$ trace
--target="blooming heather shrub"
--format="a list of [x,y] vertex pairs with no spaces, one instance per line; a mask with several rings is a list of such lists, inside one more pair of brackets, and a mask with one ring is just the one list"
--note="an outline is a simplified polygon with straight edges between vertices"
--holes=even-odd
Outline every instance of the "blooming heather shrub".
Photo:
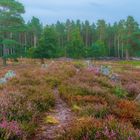
[[[38,69],[37,69],[33,71],[28,70],[22,71],[19,76],[11,80],[5,85],[2,86],[5,87],[0,89],[0,137],[3,139],[14,139],[12,140],[19,139],[25,139],[34,132],[37,126],[37,117],[41,115],[41,113],[48,111],[50,108],[54,106],[55,102],[54,95],[51,93],[53,92],[51,88],[46,84],[44,76],[46,73],[42,72]],[[38,72],[41,75],[37,76]]]
[[9,139],[14,139],[12,138],[16,139],[20,138],[22,134],[22,129],[21,131],[20,124],[16,121],[9,121],[5,119],[3,119],[0,123],[0,138]]
[[[46,111],[51,107],[54,106],[54,99],[53,95],[48,95],[46,92],[46,95],[42,96],[42,95],[38,93],[40,95],[35,95],[31,97],[30,95],[30,97],[19,94],[16,95],[16,93],[12,93],[6,94],[6,92],[2,98],[0,98],[0,120],[3,120],[3,118],[4,118],[9,121],[10,125],[13,121],[17,122],[18,126],[23,134],[28,135],[29,131],[30,132],[32,133],[30,129],[32,129],[32,131],[34,131],[36,122],[35,123],[35,119],[39,114],[40,113]],[[1,132],[7,131],[5,132],[6,134],[8,130],[9,132],[9,128],[5,129]],[[11,134],[13,133],[10,133],[10,137],[12,137]],[[25,123],[26,125],[26,126],[24,125]],[[28,123],[31,122],[33,123]],[[33,128],[34,125],[34,130]],[[2,123],[1,121],[0,122]]]
[[23,107],[19,102],[22,101],[19,99],[23,98],[18,96],[19,95],[14,94],[10,94],[4,93],[4,95],[0,95],[1,96],[0,101],[0,131],[1,138],[5,138],[7,139],[16,137],[21,136],[22,132],[23,132],[20,127],[20,123],[17,121],[20,120],[22,115],[28,110],[26,109],[25,111]]
[[67,129],[65,134],[61,137],[59,138],[62,140],[70,139],[75,140],[95,140],[93,139],[100,140],[130,140],[130,138],[135,140],[139,140],[140,136],[140,131],[133,128],[134,127],[130,124],[127,124],[122,122],[118,122],[114,117],[108,117],[108,118],[104,120],[91,118],[84,118],[80,119],[76,122],[72,124],[72,126],[68,129]]
[[4,93],[4,96],[3,94],[0,100],[0,113],[6,115],[2,117],[6,117],[9,120],[19,120],[21,121],[25,119],[30,120],[30,115],[28,114],[31,114],[32,108],[30,107],[28,107],[28,103],[27,102],[23,103],[24,100],[27,100],[24,98],[26,97],[19,94],[13,93]]
[[129,94],[127,95],[130,97],[134,97],[134,98],[138,95],[140,94],[140,84],[133,83],[129,82],[129,83],[125,85],[125,88]]
[[140,81],[139,70],[138,72],[136,71],[131,71],[133,70],[127,72],[123,72],[120,74],[120,78],[123,85],[125,85],[129,83],[131,81],[133,83],[139,82]]
[[[43,112],[47,112],[50,108],[54,106],[55,102],[53,91],[54,87],[58,87],[60,92],[61,98],[69,104],[76,113],[77,117],[87,117],[75,121],[61,138],[61,140],[90,140],[94,139],[105,140],[139,140],[140,135],[140,131],[133,128],[140,128],[140,113],[139,106],[137,103],[127,100],[123,100],[120,98],[124,97],[125,89],[129,92],[127,93],[137,94],[140,80],[139,73],[135,71],[134,74],[128,70],[124,73],[120,70],[121,76],[122,88],[119,87],[108,78],[100,74],[96,73],[96,69],[86,69],[82,62],[78,63],[68,62],[60,62],[54,62],[50,64],[48,61],[49,66],[45,69],[30,67],[22,68],[16,72],[17,76],[4,85],[0,86],[0,137],[3,139],[28,139],[29,135],[33,134],[37,126],[37,121],[38,117],[42,115]],[[112,117],[106,117],[111,114],[117,118]],[[133,86],[130,82],[130,79],[135,84]]]
[[86,70],[85,69],[81,70],[77,75],[76,74],[74,78],[73,76],[73,78],[78,80],[79,82],[84,83],[92,87],[92,86],[99,85],[101,87],[112,88],[114,85],[113,84],[108,78],[101,75],[97,75],[97,74],[93,72],[88,70],[89,69]]
[[100,73],[100,68],[96,67],[91,67],[93,66],[90,67],[87,69],[88,71],[93,73],[97,75],[101,74]]

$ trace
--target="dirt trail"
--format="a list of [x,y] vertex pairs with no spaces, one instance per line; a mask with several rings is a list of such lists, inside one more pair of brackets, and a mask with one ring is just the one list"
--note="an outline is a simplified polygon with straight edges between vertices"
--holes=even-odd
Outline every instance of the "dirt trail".
[[74,115],[73,114],[67,105],[60,97],[58,91],[57,87],[54,91],[54,92],[56,103],[54,111],[49,113],[46,113],[46,116],[51,116],[55,118],[59,121],[59,123],[55,125],[45,124],[43,121],[42,123],[39,127],[39,130],[38,130],[36,135],[34,139],[32,140],[54,140],[64,132],[66,127],[68,127],[71,122],[74,118]]

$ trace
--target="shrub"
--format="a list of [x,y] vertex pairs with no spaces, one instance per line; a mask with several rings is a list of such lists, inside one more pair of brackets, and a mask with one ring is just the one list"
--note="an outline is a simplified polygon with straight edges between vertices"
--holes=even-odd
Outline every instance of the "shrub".
[[22,136],[22,131],[20,127],[20,124],[16,121],[9,121],[5,119],[3,119],[2,121],[1,119],[0,128],[0,138],[9,139],[13,138],[11,139],[17,139]]
[[137,119],[138,120],[140,120],[140,116],[139,107],[135,102],[126,100],[119,100],[116,105],[116,106],[113,107],[113,112],[119,119],[133,122],[134,121]]
[[54,88],[60,85],[61,84],[61,80],[56,77],[52,76],[48,76],[47,74],[45,81],[46,79],[47,84],[53,88]]
[[[41,70],[36,69],[35,71],[31,72],[33,70],[28,69],[24,71],[26,72],[21,71],[21,73],[15,78],[10,80],[7,84],[3,85],[4,88],[1,88],[0,99],[0,137],[3,139],[25,139],[30,135],[34,133],[37,126],[37,119],[42,113],[47,111],[52,107],[54,106],[55,102],[55,101],[52,89],[49,87],[45,81],[45,78],[41,78],[44,76],[44,72],[37,72]],[[40,73],[40,77],[36,77],[36,73]],[[20,131],[20,135],[18,134],[18,130]]]
[[84,68],[84,67],[87,65],[83,63],[85,62],[77,61],[75,62],[73,62],[75,68],[80,69]]
[[104,105],[105,106],[101,105],[99,107],[99,105],[94,109],[96,109],[95,112],[95,117],[98,118],[105,118],[109,113],[109,108],[108,107]]
[[127,83],[129,84],[125,85],[125,88],[129,94],[127,95],[130,97],[134,97],[135,98],[138,94],[139,96],[140,90],[139,85],[140,87],[140,85],[135,83]]
[[127,124],[123,122],[119,122],[111,116],[109,117],[103,121],[103,120],[96,119],[92,118],[83,118],[74,123],[73,124],[69,129],[67,129],[65,134],[61,137],[59,138],[62,140],[70,139],[75,140],[90,140],[94,139],[105,140],[118,140],[116,139],[129,140],[130,138],[132,139],[139,140],[140,134],[139,135],[139,130],[135,130],[131,124]]

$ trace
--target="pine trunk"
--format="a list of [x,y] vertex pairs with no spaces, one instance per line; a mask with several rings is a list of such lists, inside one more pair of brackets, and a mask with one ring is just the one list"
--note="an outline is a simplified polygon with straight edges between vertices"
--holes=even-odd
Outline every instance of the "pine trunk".
[[129,60],[129,53],[127,48],[125,54],[126,52],[126,60]]
[[38,47],[37,46],[37,38],[35,34],[34,35],[33,39],[34,37],[34,48]]
[[7,64],[7,60],[6,62],[7,59],[6,58],[7,52],[5,46],[3,46],[3,65],[6,66]]
[[120,58],[120,39],[118,35],[118,58]]

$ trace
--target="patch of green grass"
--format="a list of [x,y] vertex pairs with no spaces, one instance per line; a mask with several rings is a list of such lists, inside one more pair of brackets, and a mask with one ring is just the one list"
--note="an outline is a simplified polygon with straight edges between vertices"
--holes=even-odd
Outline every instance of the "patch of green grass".
[[129,65],[136,66],[140,66],[140,61],[120,61],[119,64],[124,65]]
[[127,95],[128,94],[125,90],[118,86],[117,85],[114,89],[114,93],[117,97],[121,98],[125,98]]

